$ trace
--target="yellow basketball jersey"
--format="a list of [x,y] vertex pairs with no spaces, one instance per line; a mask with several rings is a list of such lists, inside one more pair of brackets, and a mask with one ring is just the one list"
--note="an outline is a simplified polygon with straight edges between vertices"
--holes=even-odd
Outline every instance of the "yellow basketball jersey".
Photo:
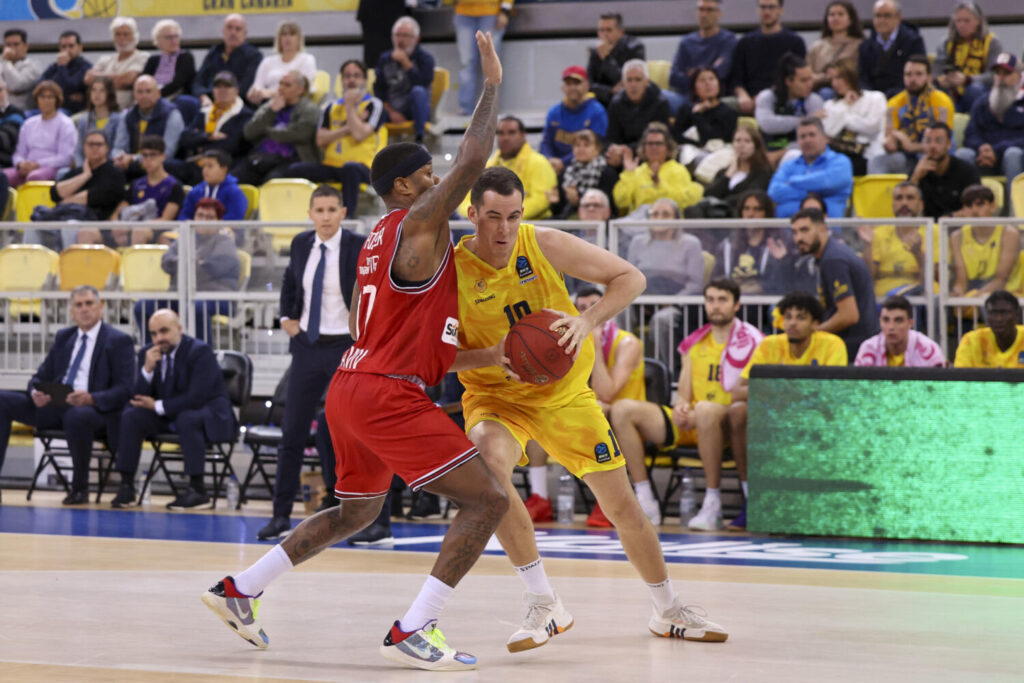
[[845,366],[848,361],[846,345],[838,335],[818,330],[813,332],[810,345],[800,357],[794,358],[791,353],[788,337],[784,334],[777,334],[766,337],[761,341],[741,375],[749,380],[751,367],[756,364],[775,365],[818,365]]
[[[993,279],[996,273],[1002,245],[1004,229],[1002,225],[997,226],[987,240],[979,243],[974,236],[974,226],[967,225],[962,228],[961,253],[965,263],[969,282],[986,281]],[[1019,258],[1012,270],[1005,287],[1008,291],[1015,292],[1021,290],[1022,274]]]
[[[920,284],[921,280],[920,268],[917,260],[913,253],[907,249],[894,226],[881,226],[875,229],[871,249],[872,259],[876,262],[875,293],[877,298],[883,298],[890,291],[898,287]],[[918,231],[922,239],[922,250],[925,236],[925,227],[919,227]],[[938,253],[936,246],[936,259]]]
[[[372,163],[378,147],[379,133],[377,131],[358,142],[351,136],[345,136],[328,145],[324,150],[324,164],[333,167],[340,167],[349,162],[361,163],[369,167]],[[331,130],[339,128],[347,122],[347,112],[342,98],[331,105],[329,121]],[[357,112],[362,117],[374,99],[368,93],[358,106]]]
[[[472,236],[464,236],[455,249],[455,261],[458,277],[459,301],[459,348],[464,349],[478,349],[494,346],[504,338],[513,323],[528,314],[549,308],[575,315],[579,315],[566,289],[563,278],[544,256],[537,242],[533,225],[521,223],[515,248],[507,264],[502,269],[495,269],[466,248],[465,244]],[[507,402],[530,406],[557,406],[567,404],[581,393],[590,392],[588,382],[593,366],[595,349],[592,338],[588,335],[572,368],[562,379],[543,385],[518,383],[508,379],[502,370],[495,366],[457,373],[468,394],[494,395]]]
[[[639,365],[632,371],[626,383],[613,400],[627,398],[646,402],[646,390],[644,378],[644,362],[642,358]],[[607,362],[609,370],[614,367],[620,342],[627,337],[636,337],[630,333],[621,329],[617,331],[610,350]]]
[[995,336],[991,329],[987,327],[969,332],[961,338],[955,356],[954,367],[993,368],[1024,368],[1024,325],[1016,325],[1017,333],[1014,343],[1005,351],[1000,350],[996,341]]
[[725,346],[725,342],[720,343],[714,340],[713,333],[709,332],[688,351],[691,361],[691,380],[693,391],[693,403],[700,401],[708,401],[725,405],[732,405],[731,394],[725,391],[721,383],[721,359]]

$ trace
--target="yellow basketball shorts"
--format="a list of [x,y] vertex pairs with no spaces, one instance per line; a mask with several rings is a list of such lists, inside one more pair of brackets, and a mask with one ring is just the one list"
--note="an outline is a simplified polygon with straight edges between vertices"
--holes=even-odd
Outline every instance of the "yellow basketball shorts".
[[524,406],[511,403],[494,396],[472,395],[468,393],[463,396],[463,409],[467,433],[482,421],[489,420],[499,423],[508,430],[524,450],[518,465],[526,465],[528,461],[525,451],[526,442],[534,439],[556,461],[578,478],[592,472],[611,470],[624,466],[625,461],[611,428],[591,390],[577,396],[568,403],[560,406]]
[[697,445],[697,432],[695,428],[690,430],[682,430],[673,422],[672,417],[673,410],[671,406],[661,405],[665,421],[666,435],[665,441],[658,447],[662,451],[669,451],[682,446],[693,446]]

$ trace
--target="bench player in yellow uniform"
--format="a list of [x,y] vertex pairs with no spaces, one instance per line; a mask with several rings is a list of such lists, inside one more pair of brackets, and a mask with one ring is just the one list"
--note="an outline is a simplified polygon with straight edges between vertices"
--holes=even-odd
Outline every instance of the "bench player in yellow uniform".
[[[510,496],[510,508],[495,533],[526,588],[527,614],[523,626],[512,635],[506,645],[512,653],[540,646],[574,623],[551,587],[539,555],[530,518],[510,479],[514,466],[524,460],[524,446],[531,439],[590,487],[610,520],[614,523],[627,556],[650,589],[655,608],[648,627],[655,635],[705,641],[725,641],[727,632],[684,606],[672,587],[656,533],[637,502],[623,467],[624,461],[610,427],[587,381],[594,364],[593,330],[626,307],[645,288],[645,278],[633,265],[611,253],[561,231],[521,224],[523,187],[515,173],[499,167],[485,170],[472,189],[469,217],[476,227],[475,234],[462,238],[454,251],[459,283],[459,351],[452,367],[465,387],[463,406],[468,435]],[[518,318],[543,309],[562,311],[562,321],[553,325],[563,332],[561,342],[576,361],[566,377],[542,386],[519,383],[512,377],[503,348],[508,329]],[[605,296],[582,315],[577,312],[564,285],[563,274],[606,286]]]
[[954,367],[991,368],[1024,368],[1024,325],[1020,325],[1021,317],[1021,308],[1016,296],[1005,290],[994,291],[986,300],[984,307],[987,326],[967,333],[961,338],[955,356]]

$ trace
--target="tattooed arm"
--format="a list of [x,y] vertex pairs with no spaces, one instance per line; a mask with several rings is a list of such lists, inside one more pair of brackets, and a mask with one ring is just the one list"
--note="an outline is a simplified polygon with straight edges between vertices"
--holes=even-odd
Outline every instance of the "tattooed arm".
[[497,108],[498,91],[502,77],[502,67],[495,50],[491,36],[478,31],[476,37],[484,79],[483,92],[460,146],[452,170],[439,184],[427,190],[415,201],[403,223],[401,240],[392,267],[393,274],[404,280],[419,281],[431,277],[442,259],[450,240],[448,218],[463,200],[484,168],[493,146],[497,121]]

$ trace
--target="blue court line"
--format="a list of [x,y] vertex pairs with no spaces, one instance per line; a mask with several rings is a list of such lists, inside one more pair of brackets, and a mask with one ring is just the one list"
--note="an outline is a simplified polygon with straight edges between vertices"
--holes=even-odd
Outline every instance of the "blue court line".
[[[851,570],[995,578],[1024,579],[1024,546],[930,543],[925,542],[711,534],[662,533],[660,537],[666,561],[674,563]],[[257,531],[268,522],[267,517],[173,513],[156,511],[79,509],[15,506],[0,506],[0,533],[27,533],[97,537],[255,544],[270,545],[256,540]],[[538,547],[544,557],[627,561],[614,531],[562,529],[537,530]],[[382,550],[437,552],[448,526],[441,524],[392,522],[395,545],[361,549],[367,552]],[[503,553],[493,539],[487,554]]]

